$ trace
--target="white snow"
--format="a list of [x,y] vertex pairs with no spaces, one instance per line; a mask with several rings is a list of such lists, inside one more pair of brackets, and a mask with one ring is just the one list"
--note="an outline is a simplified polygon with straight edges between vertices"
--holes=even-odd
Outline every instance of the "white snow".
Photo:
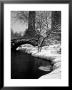
[[[40,79],[44,79],[47,78],[45,79],[53,78],[51,79],[56,78],[61,78],[61,54],[57,52],[61,49],[61,44],[55,44],[48,46],[46,46],[42,47],[41,51],[39,53],[38,48],[38,46],[35,47],[29,44],[23,44],[25,45],[22,45],[16,49],[19,50],[24,50],[28,53],[31,53],[32,55],[32,56],[44,58],[47,60],[52,60],[55,64],[54,63],[55,69],[55,70],[48,74],[41,76]],[[49,69],[49,68],[47,65],[46,67],[42,66],[38,68],[45,71],[48,71]]]
[[39,69],[45,71],[50,71],[50,66],[40,66]]
[[[47,74],[40,77],[39,79],[61,79],[61,58],[57,58],[53,60],[55,61],[53,62],[57,62],[53,65],[55,66],[55,70],[51,71],[53,72]],[[56,60],[57,60],[58,61],[56,61]]]
[[23,50],[28,53],[37,53],[38,51],[37,47],[35,47],[29,44],[24,44],[22,45],[15,50]]
[[42,76],[38,79],[61,79],[61,71],[59,67],[58,69],[57,69],[50,73]]

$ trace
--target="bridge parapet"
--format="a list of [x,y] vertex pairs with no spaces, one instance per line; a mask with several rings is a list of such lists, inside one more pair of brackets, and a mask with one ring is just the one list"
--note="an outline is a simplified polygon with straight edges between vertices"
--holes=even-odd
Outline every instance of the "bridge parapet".
[[11,40],[11,48],[16,50],[17,47],[23,44],[30,44],[34,46],[37,46],[38,44],[38,40],[33,38],[31,39],[17,39]]

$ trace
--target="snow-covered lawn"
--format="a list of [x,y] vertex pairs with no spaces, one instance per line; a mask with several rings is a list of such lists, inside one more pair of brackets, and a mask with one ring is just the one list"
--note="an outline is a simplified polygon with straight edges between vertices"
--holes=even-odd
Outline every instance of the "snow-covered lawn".
[[[19,50],[25,50],[25,52],[30,53],[32,56],[44,58],[47,60],[51,60],[55,63],[54,67],[55,65],[55,70],[52,72],[48,74],[41,76],[40,79],[43,78],[47,78],[45,79],[49,78],[53,78],[51,79],[56,78],[60,78],[61,74],[61,69],[60,71],[61,67],[61,55],[62,54],[58,53],[61,48],[61,45],[60,44],[56,44],[47,46],[43,46],[40,52],[38,50],[38,46],[35,46],[35,47],[29,44],[23,44],[25,45],[22,45],[16,49]],[[46,71],[50,70],[49,69],[49,67],[48,66],[44,67],[45,66],[40,66],[39,69]]]

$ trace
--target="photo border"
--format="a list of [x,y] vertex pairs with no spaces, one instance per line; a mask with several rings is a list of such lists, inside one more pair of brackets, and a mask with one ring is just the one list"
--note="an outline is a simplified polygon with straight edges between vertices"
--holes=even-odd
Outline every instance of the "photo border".
[[[33,0],[35,1],[29,0],[1,0],[0,3],[0,88],[4,88],[4,77],[3,79],[4,75],[4,4],[6,3],[11,4],[9,3],[13,4],[12,3],[14,4],[19,3],[17,4],[21,3],[19,4],[24,3],[28,3],[26,4],[31,3],[37,3],[38,4],[43,3],[56,4],[54,3],[58,4],[62,3],[60,4],[64,3],[62,4],[66,3],[69,4],[69,45],[70,47],[71,34],[72,24],[71,26],[72,21],[72,17],[71,19],[72,14],[71,9],[72,11],[72,2],[69,0]],[[70,57],[70,56],[69,55],[69,57]]]

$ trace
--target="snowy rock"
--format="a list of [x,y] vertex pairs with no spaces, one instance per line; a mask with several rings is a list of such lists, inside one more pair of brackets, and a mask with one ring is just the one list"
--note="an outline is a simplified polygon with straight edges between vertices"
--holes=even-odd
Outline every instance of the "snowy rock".
[[38,79],[61,79],[61,72],[60,68],[57,69],[48,74],[42,76]]
[[51,70],[51,66],[40,66],[39,69],[43,71],[50,71]]

